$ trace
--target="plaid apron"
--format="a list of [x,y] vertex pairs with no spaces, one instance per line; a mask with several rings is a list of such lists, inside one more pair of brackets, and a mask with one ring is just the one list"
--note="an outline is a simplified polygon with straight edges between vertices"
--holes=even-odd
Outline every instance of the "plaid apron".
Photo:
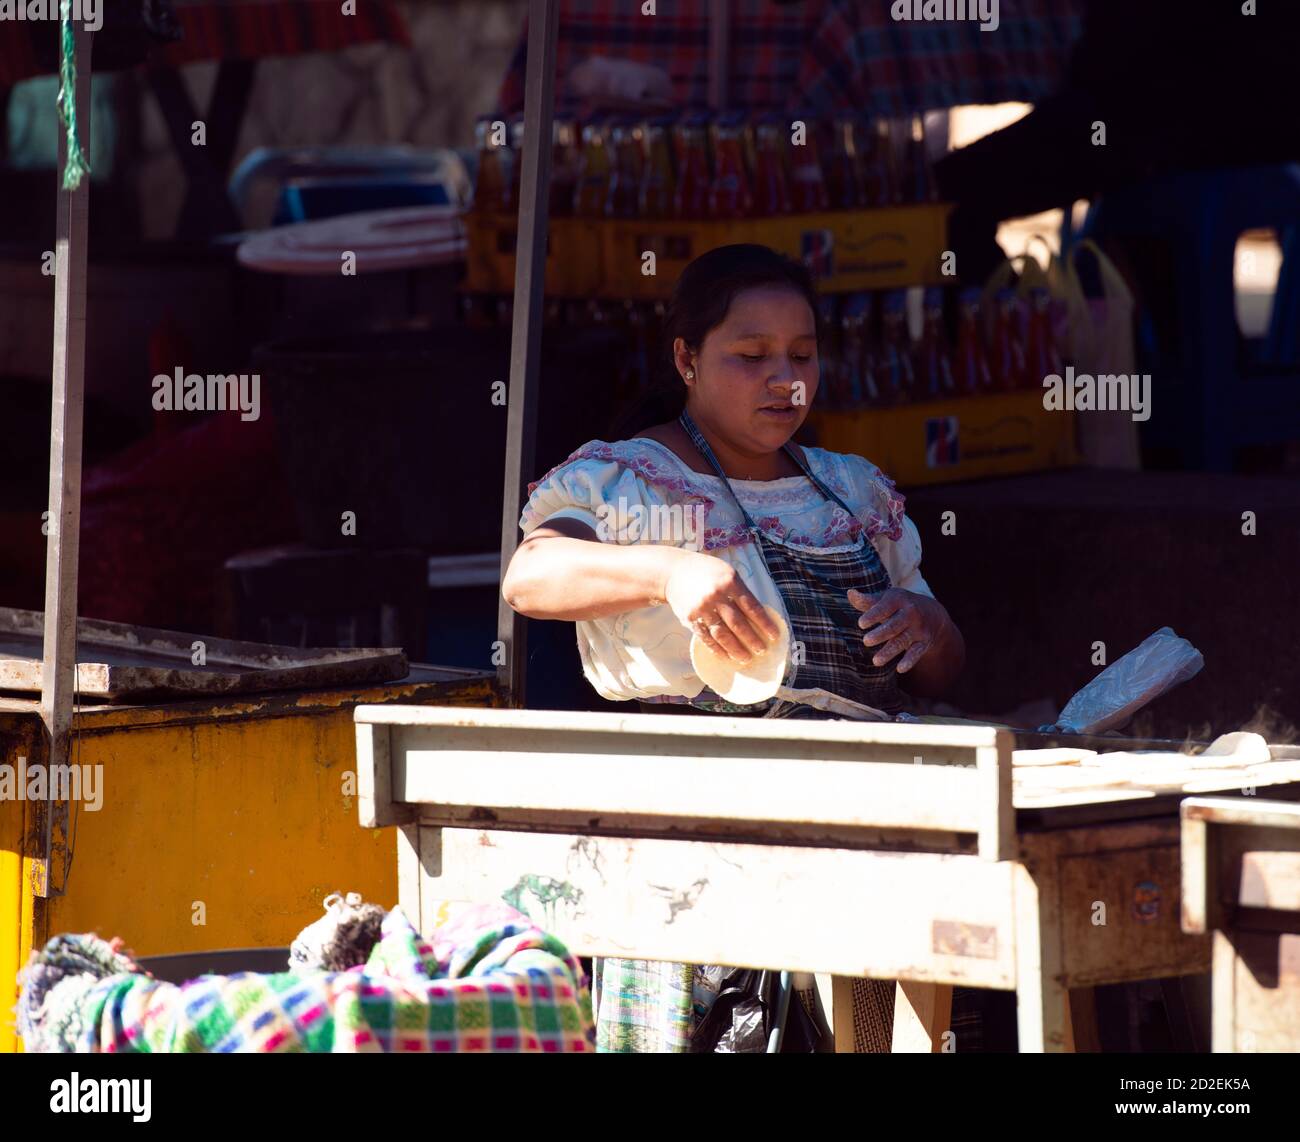
[[[860,614],[846,598],[849,588],[876,595],[892,587],[888,572],[865,532],[859,534],[855,548],[839,552],[812,552],[791,548],[778,538],[759,529],[737,496],[714,454],[688,413],[683,412],[678,422],[724,484],[743,517],[744,524],[784,602],[789,617],[792,654],[783,683],[786,687],[818,688],[895,715],[907,705],[897,682],[896,661],[877,667],[870,660],[874,651],[864,645],[858,622]],[[766,717],[825,717],[824,712],[778,698],[760,706],[730,707],[708,688],[689,704],[715,712],[763,713]],[[820,493],[852,519],[855,513],[811,471],[789,443],[784,450]]]
[[[797,551],[759,529],[735,493],[714,454],[688,413],[682,412],[679,423],[733,496],[745,525],[783,599],[789,617],[792,649],[801,645],[803,654],[792,654],[783,685],[822,689],[894,714],[906,706],[893,664],[874,666],[857,623],[860,613],[846,599],[850,587],[874,595],[892,587],[887,570],[864,532],[850,551],[832,552]],[[597,957],[593,965],[598,1052],[689,1052],[691,1035],[706,1014],[717,991],[705,966]],[[864,978],[853,981],[853,1042],[858,1052],[890,1051],[895,982]],[[829,719],[835,716],[802,704],[779,699],[750,706],[733,706],[707,688],[688,704],[708,712],[787,718]],[[852,518],[854,513],[810,469],[787,443],[785,451],[820,493]],[[799,1000],[809,1006],[812,996],[804,990]]]

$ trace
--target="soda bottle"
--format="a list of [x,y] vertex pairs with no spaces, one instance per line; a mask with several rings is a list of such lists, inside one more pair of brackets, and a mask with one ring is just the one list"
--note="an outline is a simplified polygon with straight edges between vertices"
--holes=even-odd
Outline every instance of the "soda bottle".
[[880,403],[874,370],[876,366],[870,326],[871,310],[871,295],[863,291],[847,295],[844,299],[842,325],[846,347],[843,375],[843,400],[847,407],[873,406]]
[[818,312],[820,337],[818,346],[819,380],[817,403],[825,407],[837,407],[840,384],[839,374],[843,366],[842,341],[838,309],[838,294],[822,293],[818,295]]
[[905,291],[895,290],[884,294],[881,324],[881,335],[876,373],[878,390],[884,403],[899,403],[914,398],[916,388],[912,346],[907,324]]
[[995,388],[1008,391],[1023,387],[1025,372],[1025,357],[1023,345],[1018,334],[1017,313],[1019,306],[1014,290],[1006,288],[998,291],[996,295],[990,366]]
[[761,216],[768,216],[789,213],[791,208],[791,199],[785,170],[784,151],[785,140],[783,122],[779,116],[772,114],[763,117],[759,123],[757,133],[757,149],[755,203],[756,213]]
[[647,122],[645,126],[646,158],[638,195],[638,208],[641,216],[647,218],[668,218],[673,212],[673,203],[675,188],[672,158],[669,145],[669,132],[671,120],[664,118],[657,118]]
[[887,402],[879,387],[879,373],[881,354],[879,332],[878,306],[875,293],[864,292],[860,296],[862,300],[862,329],[859,374],[862,403],[868,407],[883,407]]
[[1048,375],[1063,376],[1063,365],[1053,337],[1050,322],[1050,296],[1047,289],[1040,287],[1031,289],[1028,316],[1028,327],[1025,345],[1025,386],[1029,388],[1039,387]]
[[739,219],[752,216],[753,202],[749,179],[745,164],[741,133],[744,120],[744,112],[729,112],[719,117],[715,125],[715,170],[708,196],[708,214],[714,218]]
[[893,185],[890,174],[892,165],[889,159],[888,121],[863,121],[856,133],[861,146],[862,203],[869,208],[892,205]]
[[460,303],[461,318],[467,328],[476,329],[485,329],[491,326],[489,299],[484,295],[467,293],[462,296]]
[[954,395],[955,389],[947,340],[943,326],[943,293],[938,287],[929,287],[924,292],[922,334],[918,354],[919,387],[926,400],[940,400]]
[[647,311],[646,318],[647,322],[646,334],[651,350],[651,362],[656,359],[655,355],[660,351],[659,347],[663,345],[667,318],[667,303],[661,299],[655,301]]
[[827,178],[830,209],[853,210],[864,204],[863,181],[860,151],[856,129],[856,120],[848,115],[837,119],[834,124],[834,144],[828,165]]
[[553,119],[552,171],[549,195],[549,208],[551,216],[567,216],[573,213],[575,192],[578,178],[577,125],[573,119]]
[[598,217],[603,215],[608,195],[611,170],[611,162],[604,123],[597,119],[587,121],[582,130],[582,149],[580,157],[578,176],[575,188],[573,213],[581,217]]
[[693,107],[682,111],[675,117],[669,116],[664,117],[673,121],[669,129],[669,136],[671,148],[673,167],[679,179],[685,168],[686,154],[683,136],[689,120],[691,116],[697,113],[697,109]]
[[750,173],[751,191],[753,188],[753,174],[757,169],[757,127],[758,117],[752,112],[746,111],[737,113],[742,155],[745,168]]
[[474,209],[486,214],[502,213],[507,211],[510,191],[505,164],[508,160],[505,154],[508,150],[508,139],[493,126],[501,120],[499,115],[482,115],[476,122],[475,134],[478,154],[474,201]]
[[920,114],[914,114],[911,118],[905,168],[907,173],[909,201],[920,203],[932,201],[935,197],[933,183],[927,151],[924,126],[924,117]]
[[791,145],[791,171],[790,186],[793,209],[797,212],[818,212],[828,210],[829,198],[820,158],[816,120],[805,114],[796,115],[796,121],[803,122],[802,141]]
[[630,343],[632,350],[630,362],[630,395],[634,397],[647,389],[650,383],[656,343],[651,338],[651,305],[629,300],[624,302],[626,311],[625,324],[630,332]]
[[683,219],[699,219],[707,217],[710,182],[709,158],[707,148],[706,119],[701,113],[691,113],[683,118],[673,130],[679,155],[679,173],[674,198],[674,216]]
[[643,167],[639,131],[630,120],[618,118],[610,123],[610,175],[605,210],[607,216],[625,218],[636,217]]
[[881,205],[896,205],[904,202],[905,190],[899,151],[906,121],[883,118],[876,122],[876,144],[879,151],[882,172],[881,181],[884,194]]
[[989,391],[992,386],[992,377],[981,333],[980,312],[980,291],[978,287],[969,287],[962,290],[959,297],[958,341],[954,369],[956,387],[961,394],[978,395]]

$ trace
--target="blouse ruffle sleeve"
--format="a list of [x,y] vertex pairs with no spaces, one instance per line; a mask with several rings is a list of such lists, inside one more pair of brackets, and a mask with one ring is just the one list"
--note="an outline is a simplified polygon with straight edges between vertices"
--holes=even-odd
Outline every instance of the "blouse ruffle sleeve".
[[[636,449],[593,440],[528,488],[530,493],[519,524],[526,535],[547,522],[561,518],[577,519],[592,528],[601,542],[638,542],[673,541],[646,534],[631,536],[626,526],[629,518],[666,504],[672,492],[647,481]],[[696,695],[704,685],[693,675],[688,653],[690,634],[677,620],[670,607],[661,605],[575,623],[578,649],[586,678],[600,696],[617,701],[668,694]]]
[[[601,543],[662,543],[694,550],[706,549],[731,564],[758,600],[784,615],[784,604],[753,545],[732,543],[713,535],[707,525],[713,500],[695,486],[679,467],[644,443],[592,441],[531,486],[519,525],[527,533],[556,518],[576,518],[592,527]],[[600,695],[613,701],[668,696],[695,697],[703,687],[689,660],[690,633],[665,602],[656,605],[575,623],[578,647],[586,678]]]
[[620,483],[624,484],[624,495],[631,489],[626,484],[635,484],[635,476],[612,460],[603,460],[597,457],[581,458],[581,450],[564,463],[555,468],[540,480],[529,485],[529,498],[521,513],[520,526],[526,535],[549,520],[560,518],[574,518],[596,530],[599,520],[598,511],[611,495],[616,499]]

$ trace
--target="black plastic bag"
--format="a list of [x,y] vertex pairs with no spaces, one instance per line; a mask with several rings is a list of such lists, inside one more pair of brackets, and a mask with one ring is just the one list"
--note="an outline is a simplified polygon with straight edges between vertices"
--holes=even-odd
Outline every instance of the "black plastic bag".
[[[724,978],[714,1003],[692,1036],[691,1049],[693,1053],[766,1053],[776,1011],[773,996],[776,975],[751,969],[735,969]],[[797,997],[792,994],[789,999],[781,1053],[815,1053],[821,1048],[821,1034]]]

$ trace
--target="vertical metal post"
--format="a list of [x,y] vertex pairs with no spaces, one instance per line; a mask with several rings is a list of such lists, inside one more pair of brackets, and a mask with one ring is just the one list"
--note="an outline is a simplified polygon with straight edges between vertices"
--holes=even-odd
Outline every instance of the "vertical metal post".
[[[501,557],[501,579],[518,543],[518,518],[524,501],[525,483],[533,471],[548,220],[549,190],[551,172],[553,104],[559,0],[529,0],[522,180],[520,192],[504,475]],[[524,621],[501,597],[498,601],[498,637],[506,652],[497,674],[510,706],[522,707],[524,700],[526,642]]]
[[710,108],[715,112],[723,112],[727,107],[729,86],[730,0],[709,0],[709,52],[708,97]]
[[[63,173],[67,158],[65,134],[60,129],[58,182],[50,470],[41,713],[46,740],[48,774],[67,762],[75,692],[77,595],[82,458],[87,242],[90,178],[85,177],[76,191],[63,190]],[[43,897],[63,894],[67,863],[67,806],[54,799],[56,783],[51,776],[43,824],[43,858],[36,874],[35,893]],[[90,151],[91,32],[78,20],[73,24],[77,63],[75,95],[77,117],[84,152]],[[52,870],[57,860],[64,873],[56,881]]]

